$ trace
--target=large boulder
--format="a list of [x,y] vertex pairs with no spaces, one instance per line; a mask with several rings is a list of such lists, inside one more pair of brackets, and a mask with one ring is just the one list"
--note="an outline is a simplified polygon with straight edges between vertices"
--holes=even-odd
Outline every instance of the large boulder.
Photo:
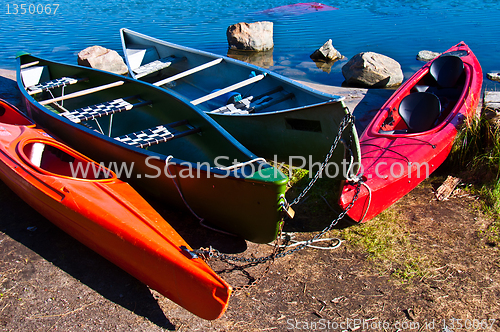
[[403,82],[404,76],[400,64],[396,61],[384,55],[372,52],[362,52],[351,58],[342,68],[342,73],[346,81],[347,85],[356,86],[380,88],[387,87],[394,87],[399,85]]
[[116,51],[112,50],[99,46],[93,46],[87,48],[83,50],[78,53],[78,64],[84,66],[107,71],[114,73],[123,75],[127,73],[128,71],[127,67],[123,59]]
[[273,22],[263,21],[262,22],[248,23],[239,23],[229,26],[226,33],[228,42],[230,49],[253,51],[266,51],[270,50],[274,47],[273,38]]
[[310,58],[315,61],[325,61],[323,62],[335,61],[343,58],[343,57],[340,52],[333,47],[332,41],[330,38],[323,46],[310,55]]

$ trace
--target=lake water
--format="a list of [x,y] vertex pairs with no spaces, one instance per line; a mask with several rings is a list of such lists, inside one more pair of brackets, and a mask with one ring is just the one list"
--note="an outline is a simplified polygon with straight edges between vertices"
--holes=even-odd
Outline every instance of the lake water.
[[[7,0],[0,6],[0,36],[2,43],[0,49],[0,68],[15,69],[14,53],[22,49],[39,56],[70,63],[76,63],[76,53],[89,46],[99,45],[115,50],[122,54],[118,28],[124,27],[172,42],[221,54],[227,54],[226,28],[230,25],[240,22],[273,21],[275,49],[266,57],[270,69],[295,79],[340,86],[344,80],[340,68],[350,58],[359,52],[372,51],[386,55],[400,62],[406,79],[424,64],[415,58],[420,50],[444,51],[461,41],[466,41],[480,61],[485,77],[483,87],[489,90],[499,90],[500,84],[486,79],[486,73],[500,70],[500,0],[471,0],[467,1],[449,0],[373,0],[329,1],[323,3],[339,9],[299,15],[283,13],[263,13],[266,9],[295,3],[287,0],[264,1],[248,0],[233,1],[225,0],[167,0],[133,0],[129,1],[109,0],[80,0],[24,2]],[[310,60],[309,55],[330,38],[335,46],[347,59],[336,63],[331,68],[321,69]]]

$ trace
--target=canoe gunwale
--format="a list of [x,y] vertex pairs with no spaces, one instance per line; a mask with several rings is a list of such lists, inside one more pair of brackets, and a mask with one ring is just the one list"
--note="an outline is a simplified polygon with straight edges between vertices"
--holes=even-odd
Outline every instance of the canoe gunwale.
[[[22,83],[20,66],[22,55],[18,59],[19,64],[17,70],[17,79],[19,88],[22,92],[23,96],[26,101],[45,113],[50,115],[54,118],[63,123],[62,125],[72,126],[76,129],[89,135],[95,136],[94,131],[84,126],[75,126],[73,122],[65,117],[57,116],[51,112],[47,112],[45,107],[31,95],[23,92],[27,91]],[[129,150],[148,155],[148,157],[159,157],[159,159],[165,161],[169,160],[170,164],[175,165],[189,165],[194,167],[198,163],[187,160],[177,158],[171,155],[165,155],[147,150],[124,143],[105,135],[100,135],[99,138],[108,142]],[[247,156],[248,160],[253,160],[259,158],[240,143],[221,126],[214,120],[203,112],[196,112],[199,114],[212,125],[216,127],[226,139]],[[57,63],[28,54],[29,56],[39,61],[48,63],[50,65],[59,65],[64,66],[67,64]],[[189,100],[180,94],[174,91],[169,94],[189,105]],[[122,80],[126,80],[125,84],[129,83],[135,83],[133,80],[101,70],[93,69],[105,74],[117,76]],[[165,94],[165,90],[147,82],[141,81],[141,84],[145,84]],[[221,174],[219,167],[211,166],[210,171],[217,174]],[[71,65],[69,66],[79,67],[83,69],[88,69],[87,67]]]
[[345,97],[331,94],[316,90],[301,83],[288,78],[261,67],[222,55],[218,55],[214,53],[176,44],[153,37],[125,28],[121,28],[120,30],[122,49],[125,55],[125,61],[131,75],[134,75],[126,52],[127,48],[125,35],[128,34],[145,39],[150,42],[157,43],[165,46],[171,48],[201,56],[211,58],[214,60],[221,58],[226,62],[237,64],[237,65],[247,67],[257,72],[266,73],[274,78],[285,82],[292,85],[300,90],[302,90],[307,93],[313,93],[326,99],[327,100],[344,100]]

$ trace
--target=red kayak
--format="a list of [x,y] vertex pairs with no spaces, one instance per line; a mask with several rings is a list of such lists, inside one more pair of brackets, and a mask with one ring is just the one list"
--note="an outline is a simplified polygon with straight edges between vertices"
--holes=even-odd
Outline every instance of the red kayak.
[[361,157],[361,166],[356,178],[345,183],[339,200],[341,207],[345,208],[353,201],[357,179],[362,183],[359,196],[348,213],[354,221],[363,222],[371,219],[398,200],[418,185],[442,164],[449,154],[459,125],[474,116],[479,102],[483,77],[480,65],[476,57],[465,43],[461,42],[422,67],[391,96],[378,112],[360,137]]
[[128,184],[118,179],[113,172],[54,139],[7,102],[0,100],[0,177],[16,194],[45,217],[67,233],[157,291],[191,312],[205,319],[217,319],[226,310],[232,289],[202,259],[190,254],[191,248],[173,228]]

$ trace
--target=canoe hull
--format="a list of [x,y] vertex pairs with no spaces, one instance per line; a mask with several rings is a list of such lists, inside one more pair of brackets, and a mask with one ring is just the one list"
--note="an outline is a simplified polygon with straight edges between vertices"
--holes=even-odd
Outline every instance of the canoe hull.
[[[245,146],[253,151],[258,151],[262,157],[278,162],[284,162],[291,166],[300,168],[317,169],[319,164],[324,160],[338,134],[338,128],[348,110],[343,102],[339,101],[308,107],[277,112],[263,113],[252,115],[240,115],[208,114],[236,138],[239,142],[245,142]],[[346,156],[344,146],[340,143],[330,159],[330,163],[335,163],[339,166]],[[351,151],[356,152],[358,141],[357,135],[353,135],[349,127],[342,135],[344,142],[349,142],[352,138]],[[324,126],[323,123],[334,123],[334,126]],[[354,161],[358,161],[357,156]]]
[[70,235],[146,284],[198,316],[207,319],[215,319],[221,316],[226,309],[232,288],[220,278],[200,259],[190,259],[182,252],[181,246],[190,247],[175,231],[132,187],[113,176],[106,179],[94,180],[61,176],[47,172],[33,164],[23,154],[27,146],[35,143],[56,148],[71,156],[76,156],[78,160],[91,161],[75,151],[56,141],[43,131],[32,126],[15,126],[2,123],[3,133],[0,137],[0,177],[17,195],[46,218]]
[[[287,177],[264,162],[256,162],[249,165],[256,171],[252,176],[248,171],[244,174],[243,170],[227,171],[222,166],[229,166],[236,158],[239,162],[256,159],[255,155],[245,148],[209,117],[186,104],[181,97],[177,98],[154,86],[112,74],[77,66],[64,65],[26,55],[19,58],[20,64],[38,61],[59,76],[68,75],[88,78],[88,82],[74,85],[88,88],[118,80],[126,81],[123,86],[92,95],[99,99],[106,98],[111,99],[139,93],[146,99],[153,101],[153,107],[147,106],[142,109],[115,116],[114,124],[121,124],[114,132],[142,123],[156,123],[173,122],[188,117],[190,123],[201,130],[201,135],[196,134],[165,143],[165,147],[159,146],[148,149],[134,147],[75,123],[42,105],[26,92],[21,74],[18,70],[18,83],[24,97],[29,114],[34,120],[70,145],[95,160],[125,170],[119,176],[137,188],[171,206],[190,209],[205,222],[254,242],[270,242],[276,237],[282,217],[280,204],[286,188]],[[65,101],[65,107],[76,108],[86,101],[84,97]],[[202,150],[208,139],[215,148]],[[218,157],[221,162],[221,167],[213,167]],[[67,86],[66,94],[76,91]],[[122,122],[118,123],[118,116],[122,117]],[[167,169],[166,164],[167,157],[170,161]]]
[[[444,162],[450,152],[459,127],[475,114],[480,97],[482,82],[482,71],[477,58],[463,41],[447,51],[442,56],[457,55],[463,60],[463,70],[459,83],[460,91],[459,97],[447,97],[456,102],[449,102],[449,110],[443,114],[444,119],[439,122],[431,129],[423,132],[409,133],[399,133],[399,127],[391,134],[381,130],[389,118],[398,107],[403,98],[414,92],[417,85],[429,81],[431,61],[425,65],[397,90],[382,107],[360,137],[362,160],[360,177],[364,182],[357,200],[348,214],[354,220],[360,222],[370,220],[409,192],[424,180]],[[353,199],[356,185],[347,181],[343,188],[339,202],[343,208],[347,207]]]

